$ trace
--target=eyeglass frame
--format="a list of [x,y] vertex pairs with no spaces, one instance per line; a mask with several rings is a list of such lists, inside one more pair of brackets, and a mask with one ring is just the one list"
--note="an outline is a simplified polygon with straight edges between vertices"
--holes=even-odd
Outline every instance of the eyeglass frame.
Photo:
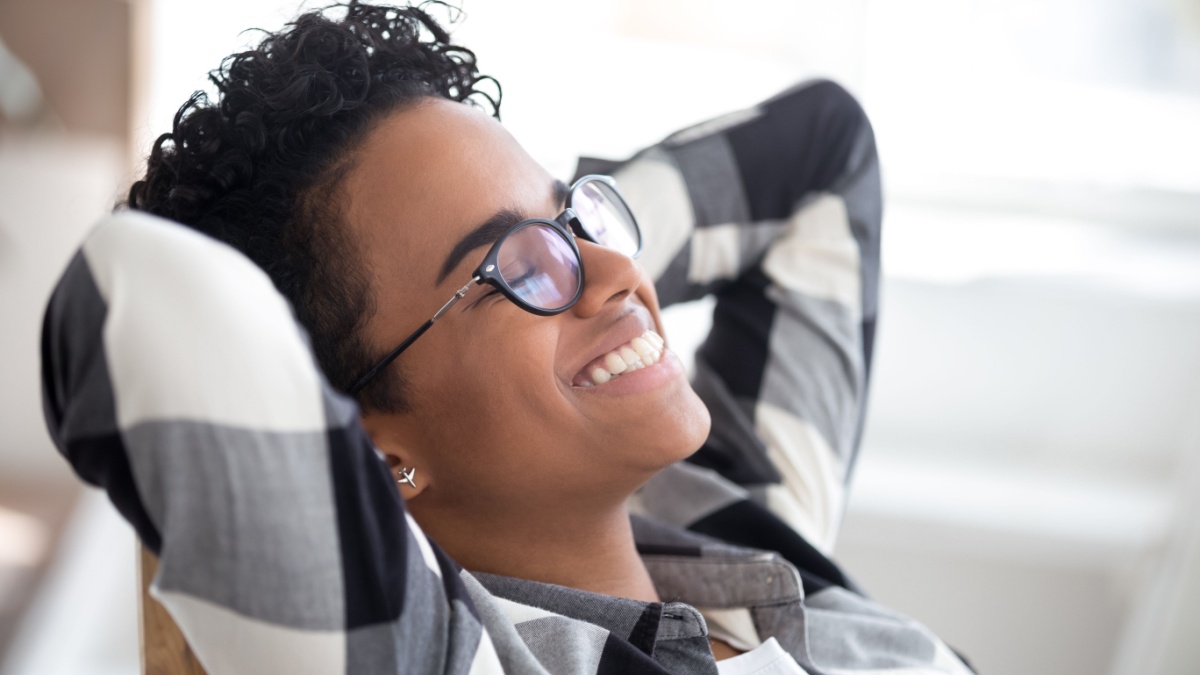
[[[590,174],[577,179],[569,188],[564,209],[559,215],[552,219],[532,218],[520,221],[495,241],[469,281],[461,288],[429,319],[355,381],[347,390],[348,395],[355,396],[429,329],[440,318],[465,296],[472,286],[488,283],[521,309],[540,316],[551,316],[567,311],[577,303],[583,292],[585,276],[583,258],[574,239],[579,236],[592,243],[609,248],[595,240],[582,226],[578,213],[571,204],[578,189],[589,182],[600,182],[609,187],[620,201],[637,236],[637,247],[629,258],[636,259],[642,251],[644,240],[641,229],[632,211],[617,187],[615,180],[606,175]],[[520,298],[503,278],[498,269],[499,250],[509,237],[523,229],[536,225],[547,226],[566,241],[578,263],[578,284],[574,297],[562,307],[552,310],[536,306]]]

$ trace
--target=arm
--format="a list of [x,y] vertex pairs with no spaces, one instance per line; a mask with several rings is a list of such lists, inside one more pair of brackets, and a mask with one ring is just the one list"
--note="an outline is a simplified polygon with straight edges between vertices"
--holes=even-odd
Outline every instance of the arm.
[[[713,430],[705,446],[691,458],[692,465],[714,470],[825,553],[831,549],[841,514],[845,486],[855,460],[863,420],[877,308],[881,208],[879,172],[872,131],[862,110],[849,94],[830,82],[804,84],[756,107],[679,132],[620,167],[615,174],[647,233],[645,264],[656,280],[663,306],[713,293],[717,298],[712,331],[696,355],[694,386],[713,412]],[[712,512],[713,502],[694,513],[692,522]]]
[[318,673],[419,670],[442,663],[452,643],[471,659],[495,658],[459,582],[455,565],[437,551],[408,517],[391,478],[358,423],[357,407],[327,386],[286,303],[259,269],[231,248],[174,224],[133,211],[110,217],[92,232],[61,278],[47,309],[42,340],[44,407],[53,440],[85,481],[102,487],[160,562],[151,593],[168,608],[208,673]]

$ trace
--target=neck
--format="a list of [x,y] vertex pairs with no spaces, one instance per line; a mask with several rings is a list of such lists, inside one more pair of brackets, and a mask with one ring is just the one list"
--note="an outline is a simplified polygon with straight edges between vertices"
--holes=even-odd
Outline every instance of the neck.
[[451,513],[441,509],[423,509],[419,498],[409,502],[410,510],[425,532],[457,562],[468,570],[560,585],[596,593],[657,603],[659,598],[646,568],[636,550],[628,513],[623,501],[607,509],[571,512],[565,509],[538,509],[535,515],[506,512],[501,516]]

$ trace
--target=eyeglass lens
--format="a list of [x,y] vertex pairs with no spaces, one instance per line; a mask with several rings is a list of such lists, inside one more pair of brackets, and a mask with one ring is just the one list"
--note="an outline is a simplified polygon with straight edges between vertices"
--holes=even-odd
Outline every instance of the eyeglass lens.
[[558,231],[546,224],[534,223],[512,233],[500,249],[497,257],[499,272],[510,289],[525,302],[535,307],[546,310],[557,310],[567,305],[576,297],[581,281],[579,260],[572,248]]
[[619,195],[608,184],[598,180],[591,180],[578,187],[572,195],[571,205],[577,214],[581,225],[587,234],[597,243],[632,257],[637,253],[639,244],[635,221]]
[[[566,307],[577,296],[582,279],[578,257],[561,232],[547,224],[535,222],[511,233],[497,253],[499,273],[512,292],[524,302],[542,310],[555,311]],[[620,196],[606,183],[594,180],[577,187],[570,204],[578,216],[580,225],[591,239],[597,243],[630,256],[636,255],[639,245],[638,233],[632,217]]]

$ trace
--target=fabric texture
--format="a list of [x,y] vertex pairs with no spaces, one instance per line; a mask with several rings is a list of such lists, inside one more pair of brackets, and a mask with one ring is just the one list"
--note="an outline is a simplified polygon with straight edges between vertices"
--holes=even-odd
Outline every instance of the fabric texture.
[[[805,84],[759,106],[679,133],[628,161],[608,164],[646,230],[645,266],[654,274],[663,305],[715,294],[714,328],[696,357],[695,387],[713,413],[712,436],[695,456],[662,472],[630,500],[636,542],[663,602],[646,603],[530,581],[468,572],[447,557],[406,512],[394,481],[358,421],[356,407],[324,380],[289,309],[263,272],[231,248],[183,227],[135,211],[116,214],[95,227],[64,273],[47,308],[42,342],[44,406],[53,440],[84,481],[102,487],[161,563],[151,591],[169,609],[209,674],[231,673],[716,673],[705,614],[748,647],[771,643],[808,673],[963,673],[969,669],[922,625],[868,600],[830,558],[862,426],[876,316],[881,212],[878,168],[871,129],[857,102],[835,84]],[[581,173],[603,164],[585,160]]]

